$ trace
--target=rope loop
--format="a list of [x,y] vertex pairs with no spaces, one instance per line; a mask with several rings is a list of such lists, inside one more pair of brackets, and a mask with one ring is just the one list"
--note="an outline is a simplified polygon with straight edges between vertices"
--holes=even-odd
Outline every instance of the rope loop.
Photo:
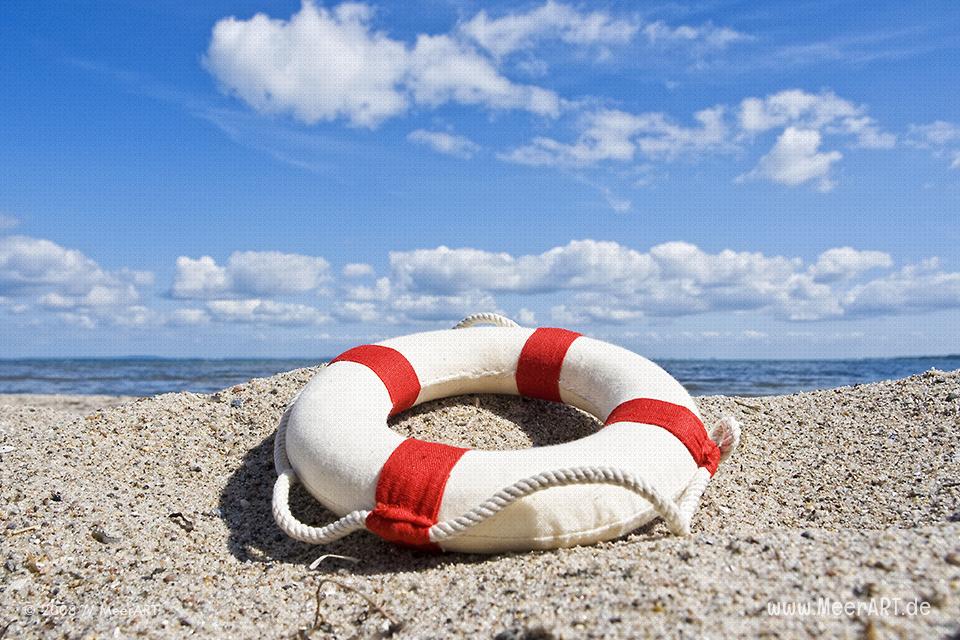
[[452,328],[457,329],[468,328],[483,324],[488,324],[500,327],[519,327],[520,325],[508,317],[494,313],[485,312],[468,315]]
[[330,543],[351,533],[365,528],[365,521],[369,511],[357,510],[328,525],[321,527],[312,527],[300,521],[291,513],[289,505],[289,494],[291,489],[298,481],[297,475],[290,463],[285,447],[286,431],[291,410],[289,406],[281,419],[275,435],[274,450],[274,461],[278,476],[274,486],[272,498],[272,513],[277,525],[290,537],[303,542],[316,545]]

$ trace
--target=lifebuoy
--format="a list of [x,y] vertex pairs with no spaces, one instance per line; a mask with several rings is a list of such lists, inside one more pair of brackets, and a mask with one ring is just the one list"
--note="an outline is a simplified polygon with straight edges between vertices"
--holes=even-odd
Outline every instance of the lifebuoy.
[[[521,327],[501,316],[480,314],[466,318],[456,329],[413,334],[347,350],[316,374],[286,411],[276,435],[275,462],[279,476],[274,489],[273,510],[278,526],[295,539],[322,545],[363,527],[390,541],[421,548],[484,553],[579,545],[616,538],[660,516],[675,534],[689,534],[691,517],[717,465],[738,445],[739,424],[727,417],[708,435],[691,395],[672,376],[649,360],[623,348],[562,329]],[[513,394],[567,403],[595,415],[606,426],[585,438],[557,445],[507,451],[478,451],[402,437],[387,427],[387,418],[422,402],[465,393]],[[289,513],[288,497],[291,484],[297,481],[341,519],[324,527],[306,526]]]

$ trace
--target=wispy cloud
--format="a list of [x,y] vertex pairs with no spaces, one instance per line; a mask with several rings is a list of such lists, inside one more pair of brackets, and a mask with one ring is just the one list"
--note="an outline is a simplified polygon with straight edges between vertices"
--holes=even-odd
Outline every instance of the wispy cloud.
[[925,124],[912,124],[909,128],[909,135],[907,139],[907,144],[916,148],[931,150],[935,157],[948,157],[951,169],[960,169],[960,125],[947,121],[939,120]]
[[658,21],[647,24],[643,29],[643,33],[651,44],[672,46],[693,44],[698,52],[703,52],[711,50],[722,50],[734,43],[752,41],[755,37],[728,27],[719,27],[710,22],[697,26],[685,25],[671,26],[663,21]]
[[842,63],[854,65],[861,65],[879,61],[887,61],[922,55],[934,51],[957,45],[951,34],[940,33],[943,25],[921,24],[897,29],[839,35],[831,38],[810,42],[792,44],[775,47],[772,52],[764,52],[763,59],[757,58],[755,63],[764,66],[803,66],[830,63]]
[[543,40],[558,40],[570,45],[621,45],[630,41],[641,27],[636,17],[615,18],[606,11],[599,10],[582,12],[570,5],[549,0],[544,4],[526,11],[507,13],[494,19],[484,9],[459,26],[459,31],[494,56],[502,57],[518,51],[531,49]]
[[436,152],[464,159],[470,159],[480,150],[480,146],[466,137],[442,131],[431,131],[423,129],[417,129],[408,134],[407,139],[411,142],[428,146]]
[[20,220],[13,216],[2,213],[0,213],[0,231],[5,230],[11,229],[18,226],[20,224]]
[[684,156],[697,158],[708,154],[725,153],[756,143],[759,135],[776,130],[780,132],[772,149],[761,158],[754,169],[741,174],[738,182],[763,178],[789,187],[814,182],[821,191],[830,190],[835,183],[829,176],[831,166],[844,156],[840,151],[820,151],[825,136],[848,138],[857,148],[888,149],[896,145],[896,136],[882,129],[874,119],[866,114],[866,107],[841,98],[831,92],[811,93],[796,88],[765,96],[744,98],[738,105],[717,105],[693,113],[694,126],[683,125],[661,112],[632,113],[607,109],[589,112],[580,117],[576,126],[580,131],[575,142],[567,143],[545,136],[536,137],[530,143],[499,154],[500,159],[519,164],[568,168],[585,168],[605,163],[668,162]]

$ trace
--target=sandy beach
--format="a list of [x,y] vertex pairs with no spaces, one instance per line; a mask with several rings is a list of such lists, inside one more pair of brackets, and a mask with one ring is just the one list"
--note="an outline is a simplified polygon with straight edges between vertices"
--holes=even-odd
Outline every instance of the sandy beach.
[[[3,540],[0,574],[0,637],[353,637],[533,639],[537,638],[760,637],[947,638],[960,632],[960,372],[931,372],[903,380],[769,398],[702,397],[698,402],[708,423],[731,413],[743,423],[743,444],[710,484],[690,538],[675,538],[658,523],[619,540],[590,547],[497,556],[430,555],[393,547],[364,532],[321,549],[288,540],[275,526],[270,513],[273,433],[285,405],[312,375],[301,369],[208,395],[181,393],[142,399],[100,397],[0,396],[0,518]],[[581,436],[597,427],[591,419],[565,406],[495,396],[472,396],[435,402],[403,414],[392,426],[401,433],[456,444],[495,449],[547,444]],[[301,492],[294,511],[319,524],[333,518]],[[330,557],[312,572],[307,565],[322,554],[351,555],[357,562]],[[378,611],[350,588],[367,596],[383,610]]]

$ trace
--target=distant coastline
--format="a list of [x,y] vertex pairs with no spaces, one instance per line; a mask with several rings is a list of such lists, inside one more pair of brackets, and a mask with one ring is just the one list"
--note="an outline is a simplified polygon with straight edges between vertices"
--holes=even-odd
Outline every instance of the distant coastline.
[[[183,391],[209,393],[256,378],[268,377],[284,371],[316,366],[330,358],[263,358],[245,359],[169,358],[149,356],[129,356],[112,358],[40,358],[0,359],[0,394],[42,394],[144,396]],[[676,377],[695,395],[732,395],[751,396],[776,395],[897,379],[934,369],[949,371],[960,369],[960,355],[881,358],[797,360],[653,359]]]

